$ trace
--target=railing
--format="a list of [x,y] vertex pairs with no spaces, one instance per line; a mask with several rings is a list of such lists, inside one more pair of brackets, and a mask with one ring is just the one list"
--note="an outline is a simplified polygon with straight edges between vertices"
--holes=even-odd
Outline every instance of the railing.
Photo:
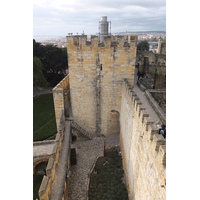
[[92,135],[86,131],[86,130],[81,127],[76,123],[73,121],[71,123],[71,127],[76,130],[81,134],[87,138],[91,140],[92,139]]

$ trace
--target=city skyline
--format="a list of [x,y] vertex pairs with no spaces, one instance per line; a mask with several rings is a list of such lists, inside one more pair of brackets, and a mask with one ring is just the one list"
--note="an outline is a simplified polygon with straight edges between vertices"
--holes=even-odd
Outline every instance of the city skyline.
[[135,1],[127,0],[107,1],[103,0],[99,1],[82,0],[67,1],[59,0],[55,1],[43,0],[33,0],[33,35],[67,35],[68,33],[79,34],[85,33],[86,34],[96,34],[100,31],[98,29],[101,16],[107,16],[108,21],[111,21],[111,32],[118,32],[157,31],[166,31],[166,4],[165,0],[142,0],[144,1],[134,0]]

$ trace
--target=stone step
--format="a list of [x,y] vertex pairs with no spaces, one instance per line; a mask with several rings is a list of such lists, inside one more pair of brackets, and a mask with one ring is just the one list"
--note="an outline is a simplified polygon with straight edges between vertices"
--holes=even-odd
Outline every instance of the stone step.
[[72,117],[65,117],[65,120],[68,121],[73,121],[75,119]]
[[91,140],[92,138],[91,134],[89,134],[86,130],[81,127],[76,123],[73,121],[72,120],[71,127],[75,129],[85,136],[89,139]]

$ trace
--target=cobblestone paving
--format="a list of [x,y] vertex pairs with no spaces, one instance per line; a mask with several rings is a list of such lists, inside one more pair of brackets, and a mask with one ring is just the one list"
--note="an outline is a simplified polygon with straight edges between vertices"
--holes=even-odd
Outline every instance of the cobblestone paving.
[[76,148],[77,162],[77,164],[71,166],[71,170],[69,188],[69,200],[86,200],[87,198],[88,191],[89,185],[89,176],[90,172],[94,165],[98,157],[99,157],[103,156],[104,146],[104,140],[106,140],[106,148],[110,148],[114,146],[119,145],[119,137],[120,136],[116,135],[115,136],[111,136],[106,138],[102,137],[95,137],[91,140],[82,140],[74,142],[71,146],[71,148]]

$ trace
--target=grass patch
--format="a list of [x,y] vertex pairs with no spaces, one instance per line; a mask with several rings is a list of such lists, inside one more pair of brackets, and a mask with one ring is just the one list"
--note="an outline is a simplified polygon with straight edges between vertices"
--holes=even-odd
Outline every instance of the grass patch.
[[43,177],[43,175],[33,175],[33,200],[35,200],[37,197],[39,200],[39,195],[38,194],[39,190]]
[[106,155],[103,157],[101,157],[97,160],[96,165],[96,173],[93,171],[90,178],[89,193],[89,200],[108,200],[112,199],[119,200],[128,200],[128,195],[126,187],[122,179],[124,176],[124,172],[122,166],[122,160],[121,155],[119,155],[118,151],[115,147],[111,149],[106,151]]
[[57,132],[55,116],[53,98],[53,94],[44,94],[46,95],[42,95],[37,98],[33,100],[33,141],[38,141],[46,139],[51,136],[55,134]]

